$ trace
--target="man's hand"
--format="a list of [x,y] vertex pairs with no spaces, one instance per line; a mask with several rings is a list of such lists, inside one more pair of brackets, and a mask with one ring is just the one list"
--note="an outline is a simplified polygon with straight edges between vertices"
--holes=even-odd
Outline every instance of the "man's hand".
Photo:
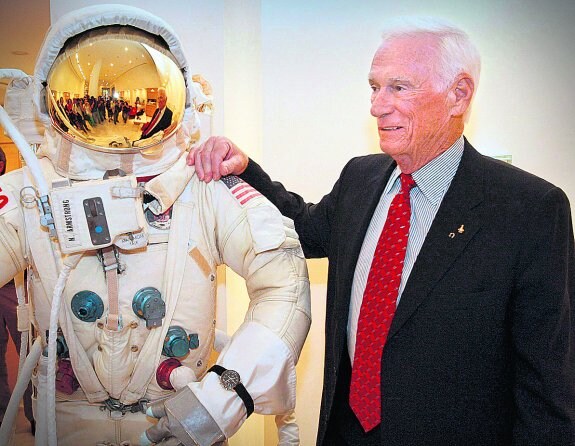
[[213,180],[218,180],[223,176],[234,174],[239,175],[245,171],[249,160],[247,155],[243,152],[227,137],[209,137],[209,139],[198,147],[191,150],[187,157],[187,164],[196,168],[196,173],[199,179],[206,182]]

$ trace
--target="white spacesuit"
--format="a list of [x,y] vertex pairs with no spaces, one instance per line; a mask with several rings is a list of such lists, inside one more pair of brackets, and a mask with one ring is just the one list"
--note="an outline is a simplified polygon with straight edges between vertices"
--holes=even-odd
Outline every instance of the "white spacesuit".
[[[199,181],[185,162],[186,150],[198,140],[202,119],[195,107],[201,101],[199,88],[193,88],[180,42],[168,24],[143,10],[124,6],[92,6],[62,17],[49,31],[38,58],[34,76],[20,88],[33,92],[37,119],[42,123],[44,136],[37,153],[39,161],[28,156],[26,167],[0,177],[0,286],[27,269],[29,304],[21,306],[21,318],[29,317],[36,341],[30,351],[35,389],[36,444],[81,445],[117,444],[134,445],[155,442],[174,435],[184,445],[215,445],[234,435],[252,411],[263,414],[288,414],[295,406],[295,366],[310,325],[310,294],[305,261],[294,227],[271,203],[236,176],[207,184]],[[134,147],[136,120],[125,122],[122,132],[98,113],[98,97],[103,92],[115,101],[123,97],[125,106],[148,87],[148,106],[153,104],[150,87],[164,86],[174,123],[141,147]],[[216,266],[226,264],[245,279],[250,299],[245,319],[218,356],[216,366],[210,369],[216,326]],[[104,79],[105,54],[120,42],[126,63],[133,45],[140,45],[141,60],[128,61],[135,67],[109,81]],[[144,86],[138,76],[154,66],[155,78]],[[57,104],[59,97],[72,100],[73,108]],[[134,92],[124,81],[129,77],[140,88]],[[77,111],[91,101],[87,115]],[[150,414],[161,419],[152,429]],[[101,51],[88,65],[84,58]]]

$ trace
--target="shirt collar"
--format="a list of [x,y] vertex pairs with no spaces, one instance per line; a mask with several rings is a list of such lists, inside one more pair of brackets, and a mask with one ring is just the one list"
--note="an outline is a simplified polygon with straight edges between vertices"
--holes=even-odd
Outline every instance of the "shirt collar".
[[[459,165],[464,149],[464,139],[462,134],[451,147],[441,154],[416,171],[411,174],[417,183],[417,187],[429,202],[435,204],[439,203],[450,185]],[[391,192],[401,172],[397,166],[391,174],[385,193]]]

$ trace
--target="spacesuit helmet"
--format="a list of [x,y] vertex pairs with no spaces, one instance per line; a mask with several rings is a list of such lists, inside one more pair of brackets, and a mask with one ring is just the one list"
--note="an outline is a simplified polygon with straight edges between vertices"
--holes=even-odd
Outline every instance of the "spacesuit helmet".
[[108,171],[119,169],[138,176],[157,175],[173,165],[190,146],[211,132],[211,120],[200,118],[199,107],[212,101],[202,91],[198,82],[192,81],[182,45],[174,30],[162,19],[146,11],[126,5],[95,5],[73,11],[63,16],[53,24],[45,38],[36,62],[33,85],[36,113],[44,128],[44,142],[39,146],[38,155],[48,157],[59,174],[77,180],[99,179]]
[[184,114],[186,98],[186,86],[183,74],[165,42],[158,36],[130,26],[110,25],[85,31],[68,39],[51,66],[46,82],[45,103],[52,125],[56,130],[80,145],[102,151],[117,151],[136,150],[148,148],[170,137],[180,126]]

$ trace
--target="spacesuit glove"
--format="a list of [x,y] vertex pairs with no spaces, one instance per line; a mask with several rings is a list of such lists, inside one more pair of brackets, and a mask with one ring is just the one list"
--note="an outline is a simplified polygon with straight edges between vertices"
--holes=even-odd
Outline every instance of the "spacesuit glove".
[[278,446],[300,446],[300,441],[299,426],[298,426],[294,411],[288,412],[290,413],[275,416],[275,422],[278,429]]
[[182,445],[187,446],[205,446],[218,445],[225,441],[225,436],[210,414],[199,401],[189,387],[185,386],[169,398],[149,404],[146,415],[159,419],[158,423],[146,430],[141,436],[140,444],[144,446],[155,444],[166,446]]

